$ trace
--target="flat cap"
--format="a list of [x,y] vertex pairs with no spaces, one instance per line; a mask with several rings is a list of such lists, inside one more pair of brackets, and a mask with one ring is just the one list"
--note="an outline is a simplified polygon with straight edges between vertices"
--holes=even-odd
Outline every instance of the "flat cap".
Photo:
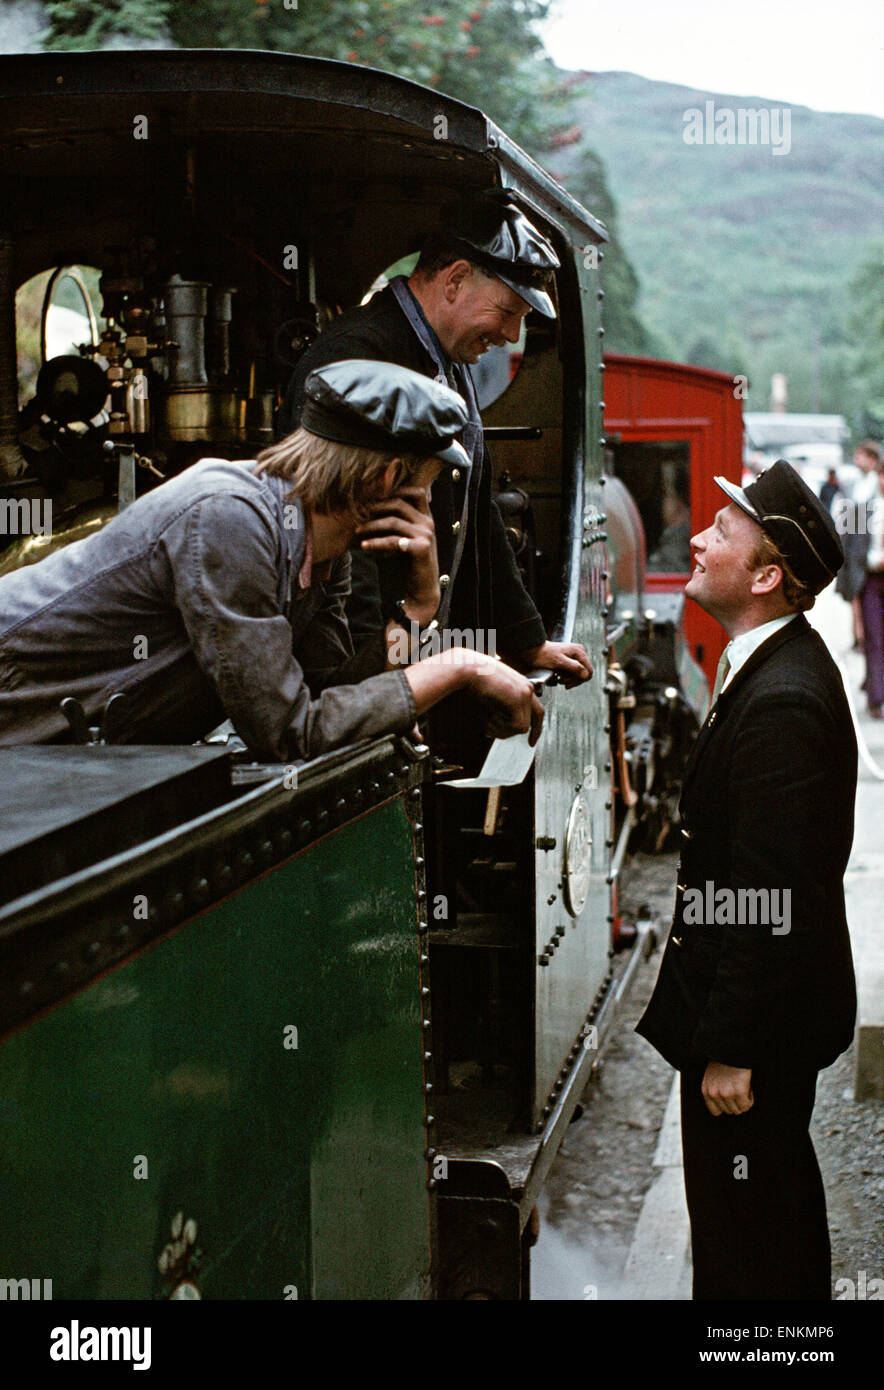
[[503,191],[494,189],[481,193],[469,202],[443,212],[443,225],[453,239],[463,244],[467,258],[474,261],[499,279],[542,315],[554,319],[556,315],[552,300],[545,290],[561,263],[551,244]]
[[462,432],[469,419],[467,404],[457,392],[425,375],[391,363],[365,359],[346,359],[319,368],[308,375],[305,385],[305,401],[300,423],[309,432],[333,441],[394,453],[402,450],[469,468],[470,458],[455,437]]
[[818,497],[788,462],[779,459],[744,490],[719,475],[714,479],[732,501],[761,526],[777,547],[796,578],[816,594],[826,587],[844,563],[844,556],[833,519]]

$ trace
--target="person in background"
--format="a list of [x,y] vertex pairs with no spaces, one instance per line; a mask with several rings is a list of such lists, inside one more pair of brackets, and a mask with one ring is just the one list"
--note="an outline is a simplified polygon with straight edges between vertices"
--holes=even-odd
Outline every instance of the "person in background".
[[691,569],[691,514],[689,501],[687,475],[682,475],[665,492],[662,503],[662,514],[663,528],[656,546],[648,557],[647,570],[659,573],[684,573]]
[[823,483],[820,492],[820,499],[825,507],[832,513],[832,505],[835,498],[841,491],[836,472],[834,468],[828,470],[827,480]]
[[866,669],[865,689],[869,715],[879,721],[884,715],[884,463],[874,475],[878,490],[868,506],[868,547],[866,555],[866,577],[860,596],[862,607]]
[[861,593],[866,581],[869,538],[869,507],[878,493],[877,471],[884,457],[881,447],[875,440],[866,439],[856,446],[852,460],[862,475],[855,481],[850,498],[845,498],[834,507],[837,528],[841,537],[845,563],[836,583],[836,592],[851,604],[854,650],[863,651],[864,633]]

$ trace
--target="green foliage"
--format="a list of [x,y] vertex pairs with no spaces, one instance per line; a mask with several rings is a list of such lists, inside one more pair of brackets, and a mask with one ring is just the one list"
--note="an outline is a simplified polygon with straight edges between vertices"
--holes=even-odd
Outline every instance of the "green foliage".
[[884,241],[875,241],[861,259],[849,284],[850,308],[847,319],[847,328],[851,337],[851,347],[847,355],[857,398],[857,407],[851,422],[857,436],[870,435],[880,438],[884,437],[884,273]]
[[257,47],[346,61],[394,72],[480,107],[531,150],[543,150],[555,137],[558,88],[557,71],[544,53],[534,27],[549,9],[549,0],[440,0],[435,4],[415,4],[413,0],[298,0],[297,8],[287,8],[284,0],[170,0],[170,31],[175,42],[188,47]]
[[173,43],[182,47],[259,49],[297,53],[344,61],[394,72],[479,107],[535,155],[553,146],[562,133],[563,107],[560,75],[544,51],[535,27],[547,14],[551,0],[440,0],[415,4],[413,0],[104,0],[50,0],[46,8],[52,23],[45,47],[57,49],[95,48],[115,38],[155,39],[167,31]]
[[[767,409],[772,373],[787,374],[790,410],[843,413],[851,420],[864,410],[876,412],[884,396],[880,376],[881,336],[871,328],[880,299],[880,260],[866,259],[858,281],[850,278],[884,220],[884,175],[880,119],[792,108],[790,153],[776,156],[764,146],[692,146],[683,141],[685,109],[701,107],[710,94],[622,73],[604,73],[573,84],[574,113],[587,144],[603,158],[617,203],[624,245],[640,280],[639,311],[656,343],[668,343],[668,355],[749,376],[748,409]],[[582,146],[568,148],[555,158],[554,172],[577,193]],[[716,95],[716,107],[764,106],[763,100]],[[865,305],[867,326],[847,315]]]
[[[48,46],[59,48],[94,48],[115,37],[152,38],[166,26],[173,43],[182,47],[259,49],[307,54],[391,71],[481,108],[538,160],[580,139],[563,76],[545,53],[535,30],[550,8],[550,0],[369,0],[185,0],[115,0],[99,6],[86,0],[55,0],[47,6],[53,23]],[[605,222],[614,238],[604,257],[606,345],[617,351],[666,352],[665,324],[654,337],[648,333],[637,315],[638,280],[619,237],[616,211],[600,159],[585,150],[570,190]]]
[[170,6],[169,0],[103,0],[98,5],[92,0],[47,0],[45,7],[51,24],[43,47],[53,50],[89,49],[100,47],[110,39],[119,36],[141,39],[157,39],[163,34]]
[[592,150],[584,149],[568,182],[569,191],[604,223],[611,239],[603,248],[602,279],[605,295],[603,317],[606,350],[627,353],[650,354],[658,349],[639,319],[636,310],[640,282],[620,240],[617,209],[608,185],[602,161]]

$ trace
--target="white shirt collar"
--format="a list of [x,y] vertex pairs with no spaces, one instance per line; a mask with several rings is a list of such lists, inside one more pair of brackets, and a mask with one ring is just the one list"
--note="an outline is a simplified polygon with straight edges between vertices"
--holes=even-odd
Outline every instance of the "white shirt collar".
[[798,613],[791,613],[758,626],[731,640],[725,650],[728,656],[729,664],[728,674],[721,689],[726,689],[740,669],[754,652],[770,637],[797,617]]

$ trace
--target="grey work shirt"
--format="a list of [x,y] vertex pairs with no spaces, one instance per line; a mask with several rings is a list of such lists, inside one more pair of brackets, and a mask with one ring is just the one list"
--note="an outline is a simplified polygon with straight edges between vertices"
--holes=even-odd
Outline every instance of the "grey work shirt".
[[190,742],[204,736],[226,716],[256,755],[275,760],[308,758],[345,743],[408,729],[417,717],[411,690],[402,671],[386,672],[383,633],[355,654],[343,610],[349,589],[349,554],[336,559],[328,577],[300,590],[298,580],[308,540],[301,508],[282,479],[253,473],[254,463],[205,459],[145,495],[98,532],[0,580],[0,745],[65,741],[70,733],[59,703],[68,694],[79,699],[94,724],[111,694],[122,690],[128,698],[118,737],[128,743]]

